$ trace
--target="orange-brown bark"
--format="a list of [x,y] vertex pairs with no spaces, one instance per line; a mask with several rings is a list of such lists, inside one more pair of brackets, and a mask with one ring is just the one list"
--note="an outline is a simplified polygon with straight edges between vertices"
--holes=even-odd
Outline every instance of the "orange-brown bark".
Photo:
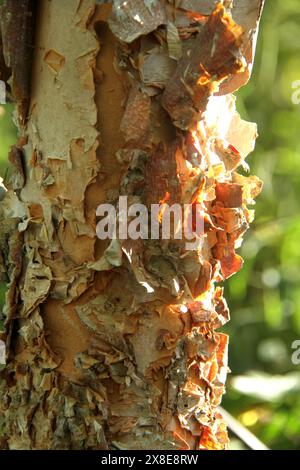
[[[6,330],[1,337],[6,344],[6,366],[0,375],[0,407],[3,424],[1,447],[14,449],[224,449],[228,444],[226,428],[218,409],[224,389],[227,370],[227,336],[217,330],[229,319],[229,312],[220,287],[215,285],[241,269],[242,261],[235,251],[253,216],[247,207],[259,192],[261,184],[257,178],[238,175],[237,169],[254,146],[256,126],[241,120],[236,112],[232,95],[224,96],[240,72],[246,82],[249,57],[241,58],[251,40],[223,4],[211,2],[209,12],[191,10],[188,0],[178,9],[172,1],[115,1],[114,6],[89,0],[41,0],[38,14],[28,120],[21,130],[25,177],[16,179],[1,204],[0,218],[7,221],[1,248],[10,280],[5,313]],[[96,234],[96,207],[105,201],[117,205],[119,195],[127,196],[129,203],[157,204],[162,202],[194,204],[193,225],[197,216],[204,219],[204,234],[198,234],[198,250],[187,250],[185,240],[98,240]],[[262,2],[257,2],[252,28],[256,25]]]

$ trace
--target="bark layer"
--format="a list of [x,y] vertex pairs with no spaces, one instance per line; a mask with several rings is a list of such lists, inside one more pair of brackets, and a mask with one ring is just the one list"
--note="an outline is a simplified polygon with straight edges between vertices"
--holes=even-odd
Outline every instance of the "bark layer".
[[[227,444],[226,427],[217,409],[223,393],[227,369],[227,336],[217,331],[230,317],[221,287],[215,285],[240,269],[243,260],[234,252],[253,217],[247,207],[259,192],[261,184],[256,177],[239,175],[236,170],[253,147],[256,134],[256,125],[242,121],[236,112],[232,95],[223,95],[248,79],[249,53],[262,2],[257,2],[250,25],[239,26],[221,2],[214,11],[214,2],[200,2],[196,12],[193,2],[183,1],[180,9],[171,2],[142,0],[102,4],[93,0],[41,0],[38,15],[28,121],[20,130],[22,137],[18,145],[17,171],[0,207],[2,268],[10,280],[4,313],[5,329],[1,337],[6,346],[6,365],[0,376],[1,447],[12,449],[224,449]],[[188,251],[184,240],[114,240],[108,244],[96,238],[96,207],[107,201],[117,205],[119,195],[128,196],[128,203],[142,202],[148,206],[161,201],[195,204],[195,216],[204,219],[205,234],[198,237],[200,245],[197,251]]]

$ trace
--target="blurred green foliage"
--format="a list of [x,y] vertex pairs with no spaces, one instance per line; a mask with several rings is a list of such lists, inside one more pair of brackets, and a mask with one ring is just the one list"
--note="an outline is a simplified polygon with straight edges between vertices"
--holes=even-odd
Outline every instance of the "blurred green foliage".
[[[240,252],[246,261],[243,270],[227,282],[225,288],[233,320],[223,329],[230,335],[230,367],[232,372],[228,380],[228,390],[222,405],[234,415],[266,444],[273,449],[300,449],[300,366],[293,365],[291,359],[292,352],[291,345],[294,340],[300,338],[300,199],[300,105],[292,104],[292,83],[300,78],[300,0],[267,0],[262,21],[253,76],[249,84],[238,92],[238,107],[243,118],[257,123],[260,135],[255,152],[248,157],[252,173],[258,175],[264,182],[264,189],[256,204],[256,218]],[[15,130],[11,120],[12,106],[0,107],[0,175],[5,174],[8,147],[15,141]],[[243,444],[233,439],[232,448],[243,448]],[[0,294],[3,300],[3,285]]]
[[[224,329],[230,336],[230,367],[232,371],[228,381],[228,390],[222,405],[238,418],[271,449],[300,449],[300,390],[290,378],[290,373],[295,373],[300,385],[300,367],[291,363],[291,344],[296,339],[300,339],[300,133],[300,105],[292,104],[292,83],[300,78],[300,2],[296,0],[266,0],[258,41],[257,54],[252,78],[248,85],[238,92],[238,107],[243,118],[257,123],[259,131],[255,152],[248,157],[252,173],[258,175],[264,182],[264,189],[256,203],[256,218],[240,252],[245,260],[244,269],[228,281],[225,289],[231,312],[232,320]],[[282,390],[279,384],[279,377],[287,386]],[[244,381],[248,387],[239,386]]]
[[0,105],[0,175],[3,179],[9,168],[9,163],[7,159],[8,151],[11,145],[13,145],[16,141],[16,129],[13,123],[12,115],[13,113],[13,107],[10,103],[5,105]]

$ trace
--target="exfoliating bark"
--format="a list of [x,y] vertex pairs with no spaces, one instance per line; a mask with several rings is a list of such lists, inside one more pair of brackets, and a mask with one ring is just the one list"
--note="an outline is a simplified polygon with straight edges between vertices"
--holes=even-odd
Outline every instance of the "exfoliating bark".
[[[250,36],[245,37],[238,16],[231,18],[229,2],[199,2],[207,9],[191,12],[188,2],[148,0],[106,3],[92,0],[40,0],[37,14],[28,122],[19,108],[22,138],[10,155],[19,172],[6,187],[1,187],[0,220],[4,229],[0,239],[0,273],[8,277],[9,285],[2,317],[5,327],[0,340],[0,358],[3,365],[0,382],[1,449],[225,449],[228,442],[226,426],[218,407],[225,389],[228,337],[217,330],[229,320],[229,311],[219,283],[241,269],[242,261],[236,251],[253,217],[253,211],[248,209],[262,188],[257,177],[239,175],[238,168],[253,149],[257,133],[255,124],[242,121],[235,109],[235,97],[222,94],[222,84],[229,86],[248,64],[242,53]],[[99,240],[96,234],[96,208],[107,201],[118,208],[118,196],[127,196],[128,203],[156,204],[192,204],[191,226],[197,246],[190,249],[186,239],[128,239]],[[203,232],[198,232],[197,220],[203,221]],[[163,206],[157,219],[161,230]]]

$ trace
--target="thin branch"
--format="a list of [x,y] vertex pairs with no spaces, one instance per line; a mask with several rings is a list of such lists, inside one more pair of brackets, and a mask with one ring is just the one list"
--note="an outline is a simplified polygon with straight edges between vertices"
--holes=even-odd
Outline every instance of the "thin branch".
[[228,412],[224,408],[218,407],[229,429],[234,434],[252,450],[269,450],[257,437],[246,428],[236,419]]

